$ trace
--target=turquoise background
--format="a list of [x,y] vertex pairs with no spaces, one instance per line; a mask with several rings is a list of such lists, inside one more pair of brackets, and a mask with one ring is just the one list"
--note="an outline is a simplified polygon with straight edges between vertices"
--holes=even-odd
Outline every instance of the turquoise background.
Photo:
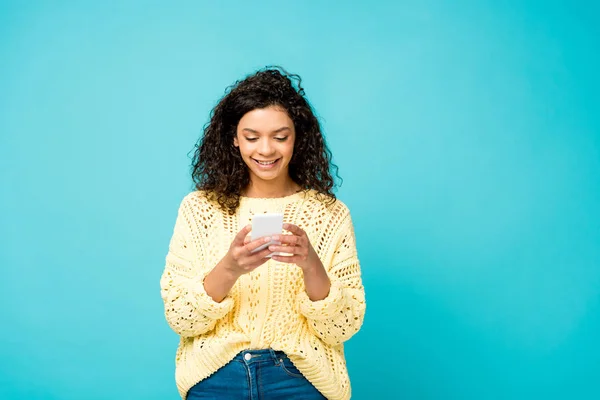
[[425,1],[400,2],[236,1],[212,2],[134,2],[0,1],[0,319],[0,399],[175,399],[174,358],[177,339],[164,320],[158,284],[179,201],[190,189],[188,156],[210,111],[230,83],[267,64],[279,64],[302,75],[307,93],[320,116],[344,182],[337,195],[351,207],[369,304],[363,330],[347,344],[347,357],[356,399],[600,399],[600,30],[597,26],[600,9],[597,2],[539,1]]

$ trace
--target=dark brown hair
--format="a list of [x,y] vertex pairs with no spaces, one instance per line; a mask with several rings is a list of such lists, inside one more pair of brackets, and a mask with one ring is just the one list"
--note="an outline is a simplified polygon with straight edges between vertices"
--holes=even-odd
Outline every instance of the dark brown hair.
[[225,95],[211,111],[210,120],[204,128],[204,133],[197,143],[192,163],[192,178],[196,188],[210,193],[223,209],[233,215],[239,205],[240,192],[250,183],[249,172],[240,154],[239,149],[233,145],[239,120],[247,113],[255,109],[261,109],[271,106],[278,106],[287,112],[295,127],[296,137],[292,158],[289,165],[290,178],[304,190],[314,189],[334,203],[335,197],[333,191],[336,186],[332,172],[339,178],[337,167],[331,161],[331,153],[326,144],[318,121],[307,99],[299,75],[291,74],[278,67],[267,67],[237,82],[226,90]]

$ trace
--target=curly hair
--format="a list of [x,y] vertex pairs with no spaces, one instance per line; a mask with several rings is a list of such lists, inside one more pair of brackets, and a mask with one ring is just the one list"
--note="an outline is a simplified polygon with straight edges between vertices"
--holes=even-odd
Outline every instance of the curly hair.
[[329,203],[334,203],[336,198],[333,192],[336,186],[332,172],[339,178],[337,166],[332,163],[332,155],[326,144],[318,121],[301,85],[301,78],[297,75],[288,73],[280,67],[266,67],[227,88],[224,96],[210,113],[210,121],[205,125],[203,134],[196,145],[192,163],[191,175],[196,189],[209,193],[211,198],[217,201],[221,208],[229,213],[234,214],[239,205],[241,193],[250,183],[249,171],[242,158],[239,149],[234,146],[234,139],[239,121],[247,113],[253,110],[276,106],[285,110],[294,124],[296,135],[292,158],[289,164],[289,174],[292,180],[304,190],[315,190]]

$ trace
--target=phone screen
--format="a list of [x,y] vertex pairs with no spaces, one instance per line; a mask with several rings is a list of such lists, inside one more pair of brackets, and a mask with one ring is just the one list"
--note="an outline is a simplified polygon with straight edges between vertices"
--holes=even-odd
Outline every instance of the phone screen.
[[[283,214],[279,213],[269,213],[265,214],[258,214],[253,217],[252,224],[251,239],[255,240],[262,237],[270,236],[282,233],[283,225]],[[270,242],[266,243],[253,251],[253,253],[260,251],[273,244],[281,244],[278,242],[271,240]]]

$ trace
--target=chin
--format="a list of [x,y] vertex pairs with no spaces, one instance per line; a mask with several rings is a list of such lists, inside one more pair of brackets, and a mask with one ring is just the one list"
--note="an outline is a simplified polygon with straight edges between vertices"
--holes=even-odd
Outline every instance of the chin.
[[255,171],[254,170],[254,175],[260,179],[264,181],[270,181],[275,180],[280,177],[281,174],[270,174],[258,173]]

